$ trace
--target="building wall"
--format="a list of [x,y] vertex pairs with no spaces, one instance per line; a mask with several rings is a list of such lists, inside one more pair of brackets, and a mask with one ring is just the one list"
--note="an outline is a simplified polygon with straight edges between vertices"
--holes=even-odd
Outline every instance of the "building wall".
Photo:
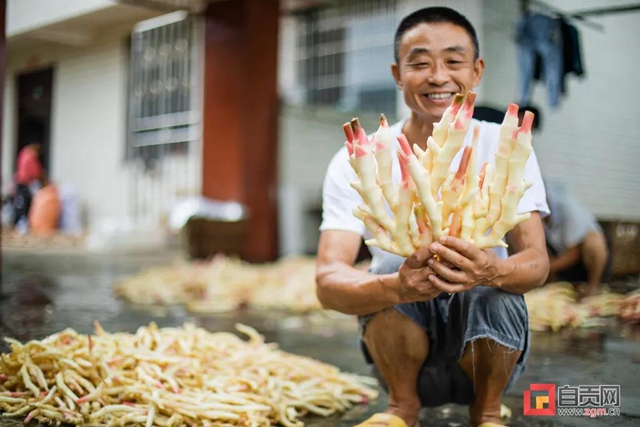
[[[146,170],[142,161],[127,161],[125,157],[126,144],[128,59],[129,53],[128,40],[133,24],[122,23],[110,27],[108,31],[96,36],[89,45],[82,48],[51,43],[31,41],[28,49],[9,48],[7,77],[5,81],[3,144],[3,182],[9,182],[14,171],[16,140],[16,79],[19,74],[50,66],[54,68],[53,95],[52,100],[50,177],[58,184],[70,186],[76,191],[83,211],[84,225],[92,228],[102,219],[121,221],[135,214],[135,220],[154,226],[162,223],[169,209],[178,197],[201,195],[202,172],[201,165],[201,145],[199,140],[191,143],[188,154],[167,154],[158,162],[153,162],[153,171]],[[195,108],[199,110],[201,106],[199,101]]]
[[[341,124],[350,119],[354,115],[325,108],[282,106],[279,122],[279,195],[280,253],[286,254],[313,253],[316,249],[319,236],[318,228],[320,224],[317,209],[321,207],[322,187],[325,174],[330,161],[335,153],[343,147],[344,139]],[[377,128],[379,121],[377,114],[360,115],[361,121],[367,131],[374,132]]]
[[126,170],[124,166],[126,121],[126,83],[127,75],[125,58],[128,51],[124,38],[111,38],[89,48],[80,50],[61,58],[56,65],[53,102],[52,157],[52,178],[60,183],[68,183],[74,186],[85,203],[87,218],[91,223],[100,218],[126,216],[128,191]]
[[7,35],[10,37],[30,30],[84,14],[92,12],[114,5],[115,1],[105,0],[7,0]]
[[[542,108],[543,129],[534,139],[534,146],[543,174],[550,179],[562,182],[601,219],[615,219],[640,220],[640,175],[637,168],[640,160],[640,128],[635,124],[640,111],[635,84],[640,63],[640,52],[636,45],[637,40],[629,34],[637,34],[640,12],[607,15],[590,19],[605,26],[602,32],[577,24],[581,37],[583,58],[586,74],[584,80],[571,76],[568,80],[568,95],[555,112],[547,106],[546,91],[542,84],[537,84],[533,93],[532,103]],[[484,81],[484,101],[503,106],[516,99],[517,57],[516,47],[512,41],[513,25],[519,15],[519,1],[483,0],[485,18],[484,31],[486,39],[484,53],[487,65]],[[555,5],[566,10],[584,8],[574,1],[562,0]],[[590,6],[606,6],[605,1]]]
[[[52,107],[50,178],[59,184],[72,186],[78,193],[87,220],[91,222],[103,217],[121,217],[127,215],[127,177],[124,161],[126,112],[126,56],[128,52],[124,36],[110,36],[82,49],[67,49],[32,51],[30,58],[37,57],[41,66],[53,66],[54,72]],[[13,173],[15,154],[15,126],[16,78],[19,73],[29,71],[26,57],[19,55],[10,56],[6,85],[5,110],[5,127],[3,131],[3,174],[6,180]]]

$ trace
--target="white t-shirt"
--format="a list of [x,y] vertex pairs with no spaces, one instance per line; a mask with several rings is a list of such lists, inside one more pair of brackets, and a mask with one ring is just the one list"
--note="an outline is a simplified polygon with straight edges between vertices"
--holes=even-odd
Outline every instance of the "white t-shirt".
[[[357,175],[349,163],[347,150],[344,146],[333,158],[329,165],[323,187],[323,220],[319,231],[332,230],[343,230],[352,231],[368,239],[373,237],[362,221],[355,217],[352,212],[354,207],[362,204],[362,197],[348,184],[357,180]],[[532,187],[525,192],[518,206],[518,213],[522,213],[538,211],[544,216],[549,214],[544,186],[535,153],[532,151],[527,163],[524,176],[525,181],[533,183]],[[479,126],[478,158],[478,171],[484,162],[494,163],[494,154],[498,145],[500,125],[473,119],[468,133],[465,138],[464,145],[471,145],[472,139],[472,130],[474,126]],[[380,271],[380,267],[384,265],[400,265],[403,258],[385,251],[377,247],[368,247],[372,255],[372,271]],[[399,148],[396,137],[400,135],[406,118],[390,127],[394,142],[394,150]],[[394,159],[392,175],[393,181],[397,184],[401,178],[399,163],[394,152]],[[451,170],[457,170],[463,152],[462,148],[451,163]],[[497,255],[501,258],[508,258],[507,248],[493,248]]]

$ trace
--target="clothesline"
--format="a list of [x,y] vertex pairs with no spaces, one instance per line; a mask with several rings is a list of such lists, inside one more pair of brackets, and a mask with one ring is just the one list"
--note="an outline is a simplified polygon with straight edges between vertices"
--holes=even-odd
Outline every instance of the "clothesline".
[[640,2],[632,3],[625,5],[620,5],[572,11],[565,11],[558,8],[543,1],[537,0],[521,0],[522,13],[530,12],[533,6],[542,9],[537,11],[545,11],[576,22],[599,32],[604,32],[604,25],[585,18],[589,16],[599,16],[617,13],[625,13],[640,10]]
[[533,12],[556,15],[556,16],[572,20],[592,29],[600,32],[604,32],[604,26],[598,23],[596,23],[581,16],[574,16],[572,13],[564,11],[556,7],[542,1],[536,0],[521,0],[523,13]]

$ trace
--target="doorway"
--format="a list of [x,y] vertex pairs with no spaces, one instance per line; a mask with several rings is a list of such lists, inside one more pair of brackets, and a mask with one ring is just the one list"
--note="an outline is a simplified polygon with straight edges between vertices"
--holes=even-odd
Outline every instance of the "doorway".
[[53,68],[49,68],[22,74],[17,77],[18,95],[17,104],[17,148],[14,161],[23,147],[32,143],[38,142],[42,144],[41,160],[43,168],[50,174],[50,147]]

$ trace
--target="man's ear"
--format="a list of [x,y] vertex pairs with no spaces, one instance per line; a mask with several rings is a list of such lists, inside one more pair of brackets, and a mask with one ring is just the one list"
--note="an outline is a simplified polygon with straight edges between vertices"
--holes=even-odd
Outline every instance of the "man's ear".
[[474,77],[473,88],[477,87],[480,83],[485,69],[485,63],[483,59],[484,58],[478,58],[474,63]]
[[395,62],[391,64],[391,69],[392,75],[396,83],[397,86],[401,91],[402,87],[402,83],[400,77],[399,65]]

